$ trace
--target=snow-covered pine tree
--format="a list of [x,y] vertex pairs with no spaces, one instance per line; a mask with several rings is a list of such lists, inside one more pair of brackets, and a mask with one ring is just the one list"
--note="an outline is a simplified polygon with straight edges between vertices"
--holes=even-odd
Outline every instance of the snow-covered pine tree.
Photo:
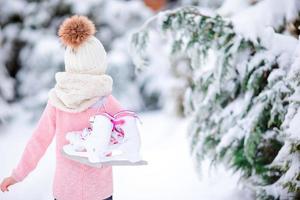
[[298,199],[300,190],[299,133],[295,135],[295,122],[299,105],[288,98],[298,89],[297,81],[292,82],[286,76],[295,67],[293,55],[296,50],[297,40],[293,37],[275,33],[272,28],[262,31],[257,40],[253,38],[253,34],[245,36],[237,33],[239,27],[217,15],[208,16],[201,14],[197,8],[191,7],[186,7],[164,12],[146,22],[140,30],[132,35],[131,47],[133,59],[138,68],[145,68],[149,62],[150,57],[147,50],[149,46],[149,30],[155,29],[164,33],[169,42],[171,57],[175,56],[184,55],[189,58],[193,77],[191,86],[186,89],[184,106],[186,114],[193,117],[188,132],[192,153],[200,168],[202,159],[209,157],[215,164],[220,162],[225,163],[230,168],[240,172],[245,184],[254,190],[258,199]]
[[[16,81],[14,90],[16,94],[13,99],[16,103],[22,100],[22,104],[32,109],[39,110],[44,103],[47,96],[47,90],[54,85],[54,73],[59,70],[63,69],[63,49],[56,35],[58,26],[63,17],[71,14],[71,3],[66,1],[31,1],[18,0],[14,1],[0,1],[0,19],[1,33],[3,40],[1,51],[3,52],[2,56],[5,61],[3,66],[9,73],[10,77]],[[31,113],[37,114],[35,111]]]
[[272,193],[276,192],[279,188],[283,186],[284,190],[278,190],[284,192],[284,196],[289,196],[289,193],[295,194],[293,199],[300,199],[300,190],[299,192],[300,184],[300,135],[299,131],[300,111],[300,89],[300,41],[298,41],[298,45],[294,56],[293,63],[291,69],[287,75],[287,79],[289,86],[293,90],[293,94],[288,98],[289,104],[287,109],[287,113],[284,120],[282,125],[284,146],[283,146],[274,160],[271,165],[272,168],[277,169],[284,172],[280,179],[270,186],[265,187],[266,193]]

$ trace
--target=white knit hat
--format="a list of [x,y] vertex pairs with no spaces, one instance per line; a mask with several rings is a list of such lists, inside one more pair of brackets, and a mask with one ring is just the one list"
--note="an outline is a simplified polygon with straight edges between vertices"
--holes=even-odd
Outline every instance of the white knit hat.
[[107,67],[106,52],[101,42],[97,38],[93,36],[95,32],[95,25],[87,17],[75,15],[65,20],[62,24],[59,29],[59,35],[63,44],[66,45],[66,49],[64,57],[65,63],[65,68],[66,72],[76,73],[97,74],[104,74]]
[[95,25],[87,17],[75,15],[65,20],[60,27],[58,33],[62,42],[66,47],[64,58],[65,62],[65,72],[57,72],[55,75],[56,82],[55,87],[50,90],[49,97],[50,102],[56,107],[64,111],[71,112],[80,112],[88,108],[100,99],[98,98],[111,94],[112,90],[113,80],[110,76],[105,73],[107,66],[106,53],[104,48],[100,41],[95,37],[93,36],[95,32]]

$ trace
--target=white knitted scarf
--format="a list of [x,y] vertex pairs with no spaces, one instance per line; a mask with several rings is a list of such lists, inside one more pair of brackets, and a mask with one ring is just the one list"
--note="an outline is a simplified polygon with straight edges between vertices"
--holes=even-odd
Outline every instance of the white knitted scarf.
[[110,94],[112,90],[112,86],[113,82],[112,78],[108,75],[104,74],[100,75],[96,75],[76,73],[62,72],[57,72],[55,75],[56,83],[55,87],[49,91],[49,97],[50,103],[59,109],[68,112],[74,112],[72,113],[80,112],[85,110],[92,105],[97,102],[101,96],[105,96]]

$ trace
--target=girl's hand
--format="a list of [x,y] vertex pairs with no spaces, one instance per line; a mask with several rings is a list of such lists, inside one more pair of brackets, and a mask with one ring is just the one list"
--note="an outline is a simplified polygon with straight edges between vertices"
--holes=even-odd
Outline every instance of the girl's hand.
[[10,177],[5,178],[2,182],[1,185],[1,190],[2,192],[9,191],[8,188],[9,186],[14,184],[18,182],[14,179],[14,178],[10,176]]

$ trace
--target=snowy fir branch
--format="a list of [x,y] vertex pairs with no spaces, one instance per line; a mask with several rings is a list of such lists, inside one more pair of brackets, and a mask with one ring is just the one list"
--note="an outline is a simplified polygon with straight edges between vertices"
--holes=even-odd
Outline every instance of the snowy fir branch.
[[184,7],[175,10],[162,12],[146,22],[138,31],[132,34],[131,43],[131,52],[137,69],[145,69],[149,60],[147,49],[150,44],[151,31],[155,30],[162,34],[170,50],[170,58],[183,56],[189,58],[189,65],[192,75],[192,83],[186,90],[184,104],[185,114],[192,117],[188,133],[191,151],[200,171],[202,161],[208,156],[214,164],[223,163],[230,168],[239,172],[244,183],[255,191],[257,199],[295,199],[300,198],[300,135],[297,123],[300,119],[299,95],[300,53],[299,42],[293,37],[276,33],[270,28],[264,30],[256,40],[251,40],[238,33],[234,24],[218,15],[204,15],[195,7]]

